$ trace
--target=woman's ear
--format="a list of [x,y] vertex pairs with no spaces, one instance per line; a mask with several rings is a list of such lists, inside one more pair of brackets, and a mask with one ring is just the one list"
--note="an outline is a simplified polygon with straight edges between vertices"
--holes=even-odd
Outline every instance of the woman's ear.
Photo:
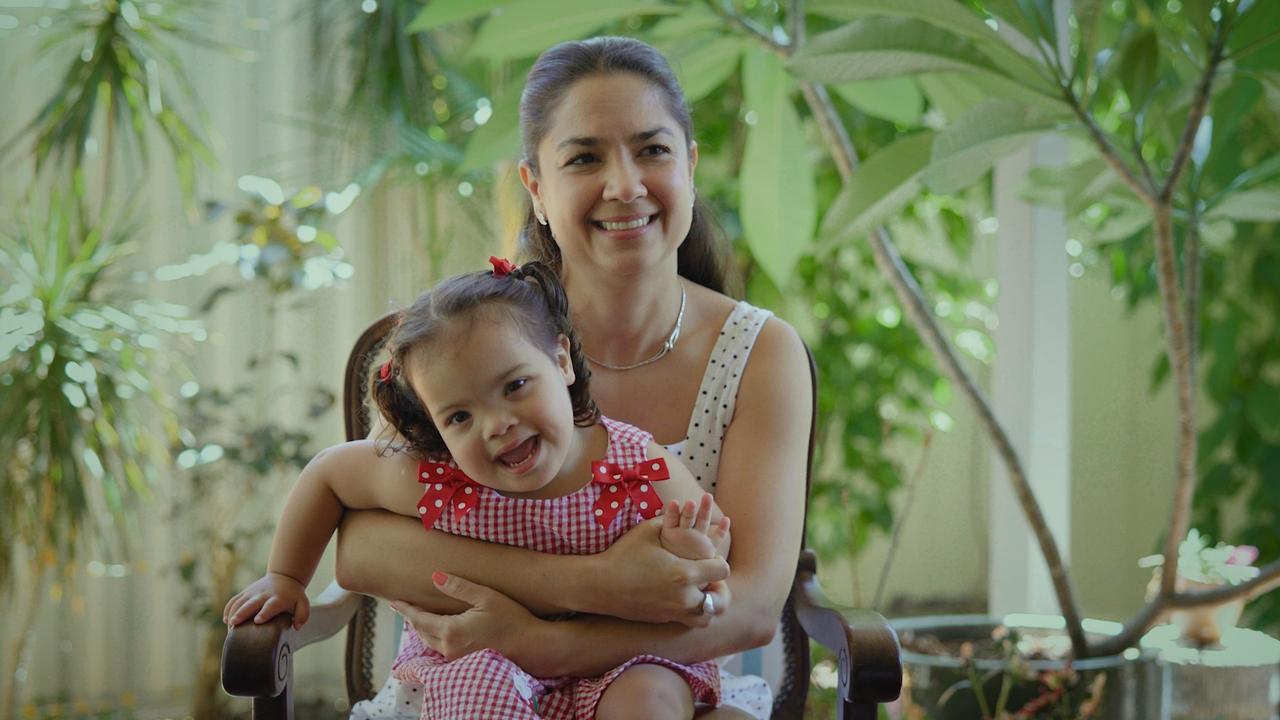
[[545,223],[545,212],[542,207],[542,203],[540,197],[540,186],[536,171],[529,165],[528,161],[521,161],[519,164],[519,175],[521,183],[526,189],[529,194],[534,211],[540,222]]
[[576,375],[574,371],[570,349],[570,343],[569,339],[566,335],[561,334],[558,339],[556,348],[553,356],[562,375],[565,381],[566,386],[572,385],[576,380]]

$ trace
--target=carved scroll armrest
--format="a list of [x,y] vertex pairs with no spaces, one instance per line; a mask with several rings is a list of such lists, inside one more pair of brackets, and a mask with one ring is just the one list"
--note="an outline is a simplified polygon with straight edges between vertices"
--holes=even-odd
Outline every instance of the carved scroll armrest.
[[838,657],[839,691],[842,700],[857,704],[890,702],[898,697],[902,686],[902,667],[897,636],[882,616],[869,610],[835,609],[820,588],[816,576],[816,558],[811,550],[803,550],[795,582],[794,604],[797,617],[805,632]]
[[253,697],[275,697],[283,691],[289,680],[293,653],[305,646],[331,637],[346,627],[359,607],[362,596],[345,590],[334,582],[312,601],[310,619],[301,630],[292,630],[292,614],[282,614],[261,625],[249,621],[229,630],[222,655],[222,676],[224,689],[231,695]]

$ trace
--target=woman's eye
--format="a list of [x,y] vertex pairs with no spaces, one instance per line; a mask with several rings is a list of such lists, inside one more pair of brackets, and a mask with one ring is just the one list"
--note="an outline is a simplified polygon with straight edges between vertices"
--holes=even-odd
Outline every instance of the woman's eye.
[[590,153],[584,153],[571,157],[565,164],[566,166],[581,165],[589,164],[597,159],[595,155]]
[[529,379],[525,378],[519,378],[507,384],[505,391],[508,395],[518,391],[527,385]]
[[471,417],[468,412],[463,411],[459,411],[450,415],[446,420],[446,425],[450,426],[462,423]]
[[663,145],[655,144],[647,146],[642,150],[642,154],[648,156],[657,156],[666,155],[671,153],[670,147]]

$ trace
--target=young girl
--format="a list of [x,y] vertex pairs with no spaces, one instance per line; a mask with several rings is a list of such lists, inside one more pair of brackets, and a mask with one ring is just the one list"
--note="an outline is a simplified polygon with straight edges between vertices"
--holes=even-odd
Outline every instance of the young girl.
[[[728,523],[686,470],[640,429],[601,417],[589,394],[584,356],[570,323],[566,296],[554,273],[538,262],[516,267],[493,257],[494,271],[455,276],[420,297],[402,316],[387,345],[391,356],[372,380],[376,404],[407,444],[406,452],[388,452],[390,446],[365,439],[322,450],[303,471],[286,504],[273,545],[267,574],[228,601],[223,620],[233,626],[251,618],[260,623],[283,612],[293,612],[295,627],[306,623],[309,607],[304,589],[345,509],[381,508],[421,518],[426,528],[557,554],[597,554],[641,520],[665,513],[660,537],[664,548],[689,560],[728,555]],[[407,639],[393,667],[394,675],[426,686],[422,718],[505,717],[692,717],[695,706],[714,706],[719,700],[719,673],[713,662],[685,665],[655,656],[639,656],[597,678],[535,678],[494,650],[481,650],[450,661],[425,645],[408,627]],[[441,585],[447,578],[436,572],[432,580]]]

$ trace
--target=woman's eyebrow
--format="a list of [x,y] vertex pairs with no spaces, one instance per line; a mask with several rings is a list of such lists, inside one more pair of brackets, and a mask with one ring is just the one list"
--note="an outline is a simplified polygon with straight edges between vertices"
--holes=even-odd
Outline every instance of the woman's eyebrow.
[[[594,147],[601,143],[601,139],[591,136],[584,136],[580,137],[570,137],[560,143],[557,147],[558,150],[571,146]],[[635,133],[629,139],[630,143],[644,142],[662,134],[673,135],[673,132],[665,126],[660,126],[655,128]]]

